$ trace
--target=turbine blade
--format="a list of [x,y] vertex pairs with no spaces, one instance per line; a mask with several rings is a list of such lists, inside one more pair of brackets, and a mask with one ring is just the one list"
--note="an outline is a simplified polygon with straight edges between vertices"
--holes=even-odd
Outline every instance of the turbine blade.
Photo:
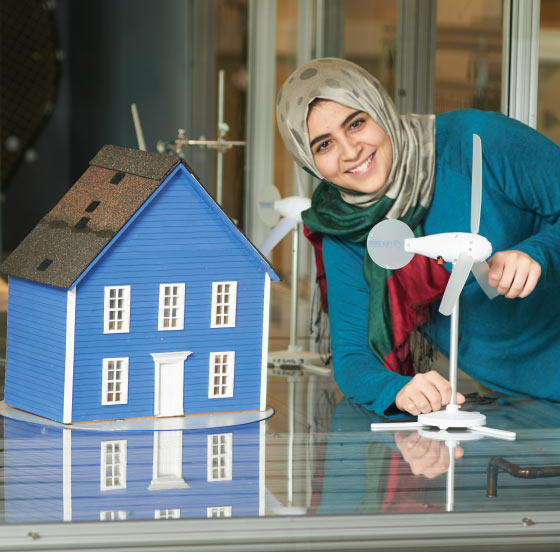
[[474,262],[472,257],[463,253],[462,252],[453,267],[452,272],[443,296],[439,309],[440,313],[447,316],[450,315],[459,298],[461,292],[470,272]]
[[275,227],[270,232],[262,243],[258,248],[262,255],[267,255],[298,223],[298,221],[288,217],[286,217],[281,219]]
[[477,281],[484,292],[487,296],[491,299],[495,298],[498,294],[497,288],[491,287],[488,282],[488,276],[490,268],[486,261],[482,261],[473,264],[472,271]]
[[481,210],[482,190],[482,151],[481,140],[479,136],[473,133],[473,152],[472,177],[471,200],[471,233],[478,234],[479,230]]

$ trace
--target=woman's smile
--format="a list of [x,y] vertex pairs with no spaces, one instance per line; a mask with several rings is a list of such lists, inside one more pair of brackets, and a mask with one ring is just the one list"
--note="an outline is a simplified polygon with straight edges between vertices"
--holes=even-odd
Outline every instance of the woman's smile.
[[349,169],[347,172],[354,175],[362,175],[366,173],[372,166],[372,162],[374,157],[374,153],[372,153],[372,154],[368,156],[366,160],[358,166],[352,169]]
[[364,193],[373,193],[383,187],[391,170],[393,153],[391,141],[388,135],[372,117],[363,111],[353,109],[334,101],[318,99],[310,106],[307,121],[311,149],[316,168],[323,178],[343,188]]

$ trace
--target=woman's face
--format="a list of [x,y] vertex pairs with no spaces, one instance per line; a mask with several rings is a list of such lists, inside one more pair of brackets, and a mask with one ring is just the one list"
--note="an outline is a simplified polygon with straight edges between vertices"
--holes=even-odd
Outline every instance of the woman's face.
[[391,170],[393,154],[391,141],[387,133],[366,113],[329,100],[321,100],[310,107],[307,119],[307,124],[311,150],[316,167],[324,178],[340,187],[365,193],[373,193],[380,189],[385,183]]

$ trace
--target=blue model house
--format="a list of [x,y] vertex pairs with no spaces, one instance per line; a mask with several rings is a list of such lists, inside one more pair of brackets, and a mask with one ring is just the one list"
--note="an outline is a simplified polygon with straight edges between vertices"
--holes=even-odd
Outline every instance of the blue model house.
[[54,208],[41,221],[4,263],[1,270],[9,275],[8,332],[5,404],[67,424],[76,422],[154,416],[171,416],[266,409],[266,376],[270,280],[279,280],[272,268],[208,194],[184,162],[176,157],[105,145],[90,163],[90,167]]

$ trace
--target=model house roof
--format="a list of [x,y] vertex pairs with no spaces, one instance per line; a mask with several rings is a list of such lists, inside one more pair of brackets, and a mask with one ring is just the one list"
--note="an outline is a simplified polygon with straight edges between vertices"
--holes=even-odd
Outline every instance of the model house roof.
[[[37,225],[0,267],[3,273],[45,284],[68,289],[103,251],[117,234],[144,204],[178,165],[182,164],[196,178],[186,163],[176,156],[160,154],[107,145],[102,148],[90,163],[88,169],[58,203]],[[253,252],[272,274],[276,276],[266,261],[250,243]],[[232,225],[236,232],[240,232],[221,210],[218,205],[214,204],[228,224]]]

